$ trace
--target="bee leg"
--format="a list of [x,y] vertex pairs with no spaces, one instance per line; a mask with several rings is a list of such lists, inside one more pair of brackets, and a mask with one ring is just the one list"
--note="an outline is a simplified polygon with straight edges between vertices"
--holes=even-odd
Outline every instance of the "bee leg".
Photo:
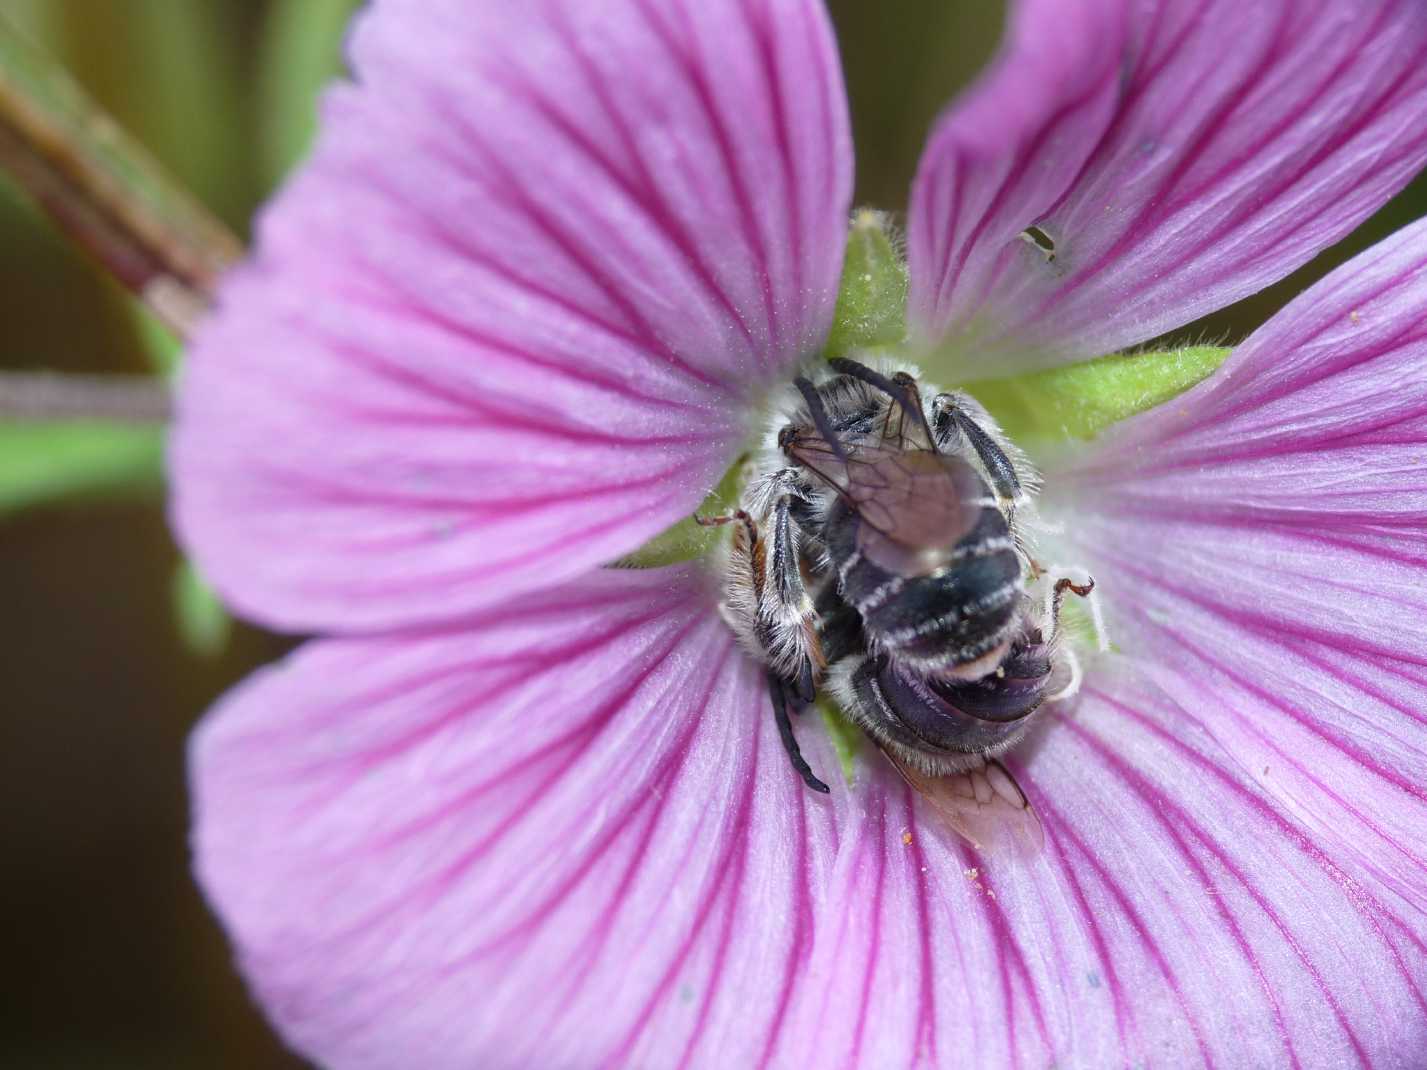
[[826,794],[830,793],[830,788],[814,774],[811,768],[803,757],[793,732],[789,715],[786,685],[778,675],[770,671],[767,676],[776,724],[784,747],[794,768],[809,789]]
[[1054,583],[1049,596],[1048,615],[1053,634],[1059,630],[1059,620],[1062,605],[1067,592],[1073,593],[1082,598],[1088,598],[1095,588],[1094,578],[1087,575],[1084,583],[1077,583],[1072,577],[1061,575]]
[[955,394],[940,394],[933,401],[934,435],[939,446],[947,446],[957,434],[963,435],[981,461],[998,496],[1006,501],[1015,502],[1021,497],[1022,487],[1012,461],[992,436],[986,432],[964,408]]
[[761,650],[766,661],[776,667],[786,693],[796,697],[805,706],[815,701],[817,672],[825,665],[816,626],[816,611],[804,585],[797,542],[797,524],[792,515],[793,494],[778,498],[766,542],[757,521],[743,508],[723,516],[693,516],[696,523],[704,527],[720,527],[731,524],[741,525],[734,542],[737,568],[734,597],[726,599],[742,608],[725,616],[735,631]]
[[778,665],[786,671],[785,683],[804,704],[811,704],[815,697],[816,674],[824,664],[816,627],[816,609],[804,585],[798,541],[799,529],[793,514],[793,497],[785,494],[774,507],[765,566],[767,579],[761,589],[761,617]]
[[[1067,591],[1085,600],[1090,614],[1098,650],[1103,654],[1110,649],[1103,612],[1099,599],[1095,594],[1096,586],[1094,579],[1084,569],[1072,568],[1063,565],[1053,564],[1044,570],[1044,575],[1054,578],[1054,582],[1047,594],[1044,615],[1050,638],[1058,634],[1061,606]],[[1076,582],[1076,575],[1084,576],[1084,582]]]
[[[800,376],[793,380],[793,384],[803,397],[817,432],[837,459],[847,464],[848,458],[837,433],[827,413],[816,387],[806,377]],[[784,434],[779,435],[779,445],[788,451],[792,440],[784,441]]]
[[756,527],[748,513],[741,509],[726,515],[708,517],[697,514],[692,515],[695,523],[703,527],[720,527],[730,523],[738,522],[742,523],[747,527],[752,527],[752,531],[756,536]]
[[781,498],[788,497],[806,507],[809,500],[809,492],[806,486],[806,478],[798,468],[789,466],[761,476],[750,481],[743,494],[742,507],[754,515],[766,518],[772,514]]

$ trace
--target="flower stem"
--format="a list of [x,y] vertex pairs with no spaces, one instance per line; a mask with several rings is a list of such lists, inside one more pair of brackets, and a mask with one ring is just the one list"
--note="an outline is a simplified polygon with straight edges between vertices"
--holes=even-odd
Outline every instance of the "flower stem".
[[90,101],[64,70],[25,41],[7,21],[0,17],[0,164],[49,216],[181,337],[187,337],[209,304],[217,278],[241,254],[241,243],[193,197],[172,180],[149,154]]
[[172,414],[169,387],[165,380],[134,376],[87,376],[51,373],[0,372],[0,423],[95,421],[131,424],[164,424]]

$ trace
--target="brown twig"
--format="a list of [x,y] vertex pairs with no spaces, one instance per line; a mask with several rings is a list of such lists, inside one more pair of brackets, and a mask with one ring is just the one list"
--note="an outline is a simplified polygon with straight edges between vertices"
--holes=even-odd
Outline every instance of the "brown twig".
[[28,44],[4,19],[0,17],[0,163],[47,214],[180,336],[187,337],[209,304],[218,277],[242,254],[240,242],[193,197],[170,178],[150,155],[89,100],[63,70]]

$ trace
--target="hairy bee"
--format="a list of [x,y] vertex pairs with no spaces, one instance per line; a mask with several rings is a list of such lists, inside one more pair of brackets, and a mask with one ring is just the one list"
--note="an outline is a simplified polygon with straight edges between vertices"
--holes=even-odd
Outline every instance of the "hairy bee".
[[[916,789],[927,795],[956,831],[979,843],[976,816],[997,811],[1033,820],[1028,801],[996,757],[1023,737],[1044,701],[1069,695],[1079,683],[1078,665],[1058,634],[1059,609],[1066,592],[1087,596],[1094,585],[1040,570],[1027,551],[1019,520],[1036,490],[1034,472],[981,406],[965,394],[930,391],[905,367],[874,368],[853,360],[835,359],[792,384],[761,452],[751,462],[737,512],[700,522],[731,527],[723,552],[723,614],[743,642],[766,665],[775,718],[793,767],[814,791],[829,791],[800,754],[789,713],[807,706],[824,685]],[[1027,576],[1046,590],[1039,599],[1028,586]]]

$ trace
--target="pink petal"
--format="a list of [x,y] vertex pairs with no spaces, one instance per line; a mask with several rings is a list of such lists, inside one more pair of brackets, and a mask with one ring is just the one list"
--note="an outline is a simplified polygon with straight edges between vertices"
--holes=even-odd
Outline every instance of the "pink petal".
[[1357,875],[1369,874],[1421,909],[1427,909],[1427,520],[1427,379],[1427,222],[1419,222],[1349,263],[1295,301],[1249,339],[1210,381],[1164,408],[1131,420],[1068,470],[1048,476],[1060,495],[1075,556],[1094,571],[1112,615],[1111,638],[1156,660],[1159,680],[1183,709],[1181,720],[1218,741],[1254,780],[1325,843]]
[[1039,858],[980,857],[941,829],[877,755],[863,752],[854,787],[844,785],[815,718],[798,727],[815,766],[835,783],[832,797],[814,796],[786,765],[755,667],[736,652],[692,571],[599,573],[512,604],[508,613],[463,632],[319,643],[240,688],[210,717],[193,747],[198,867],[260,998],[291,1043],[324,1065],[340,1068],[514,1066],[961,1066],[1273,1065],[1409,1067],[1427,1038],[1420,985],[1427,972],[1423,918],[1386,893],[1373,875],[1347,872],[1129,664],[1028,745],[1017,771],[1040,808],[1048,845]]
[[[1001,58],[965,101],[952,108],[932,135],[914,187],[909,228],[913,318],[932,337],[950,331],[970,377],[1101,354],[1150,339],[1265,287],[1344,235],[1404,185],[1427,160],[1427,10],[1416,0],[1267,0],[1153,0],[1149,3],[1020,0]],[[1055,242],[1054,261],[1019,236],[1034,224]]]
[[759,673],[735,649],[694,571],[608,571],[515,602],[483,628],[418,638],[324,641],[249,682],[221,705],[200,733],[193,751],[199,873],[238,943],[244,965],[275,1021],[297,1047],[326,1065],[351,1067],[666,1065],[693,1044],[706,1064],[717,1049],[730,1066],[753,1065],[787,1011],[764,997],[796,963],[811,920],[806,868],[815,850],[829,855],[830,825],[782,755]]
[[553,0],[516,4],[439,0],[386,0],[361,21],[352,50],[359,85],[333,91],[316,155],[264,215],[256,255],[224,288],[220,311],[201,334],[182,386],[173,454],[178,528],[216,585],[242,611],[273,626],[295,629],[365,629],[432,620],[502,602],[628,552],[698,504],[746,435],[750,396],[822,341],[835,299],[850,196],[851,153],[840,70],[827,18],[818,0],[753,0],[729,5],[677,0]]
[[[1021,781],[1039,804],[1054,875],[1038,878],[1041,899],[994,884],[1026,946],[1038,924],[1052,948],[1028,953],[1032,961],[1049,956],[1073,994],[1061,1005],[1043,993],[1050,1033],[1069,1027],[1073,1050],[1088,1053],[1073,1065],[1376,1067],[1413,1068],[1427,1046],[1427,921],[1421,911],[1303,824],[1216,742],[1199,714],[1216,696],[1217,680],[1166,675],[1162,667],[1118,658],[1116,667],[1096,674],[1070,714],[1049,726]],[[1077,903],[1082,937],[1058,935],[1057,912]],[[1238,711],[1246,719],[1261,716],[1267,703],[1261,700]],[[1427,853],[1418,839],[1416,865],[1426,873]],[[1040,923],[1035,914],[1047,898],[1052,906]],[[1065,899],[1046,894],[1052,883]]]

